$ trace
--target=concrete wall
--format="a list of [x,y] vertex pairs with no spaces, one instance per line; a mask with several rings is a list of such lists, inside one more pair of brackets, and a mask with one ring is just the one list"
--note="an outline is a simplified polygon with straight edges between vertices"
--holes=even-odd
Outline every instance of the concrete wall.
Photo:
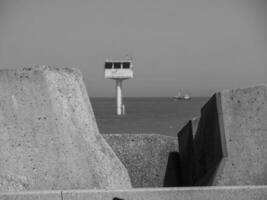
[[113,150],[127,169],[130,176],[133,187],[163,187],[164,183],[168,186],[174,186],[178,184],[179,180],[178,170],[179,158],[177,158],[178,148],[178,144],[177,139],[173,137],[154,134],[103,134],[104,137]]
[[194,120],[190,120],[186,126],[178,133],[179,146],[179,150],[181,159],[181,163],[182,185],[188,186],[197,185],[211,185],[213,181],[214,175],[221,161],[225,155],[225,144],[223,144],[221,136],[223,134],[220,130],[220,125],[217,106],[217,96],[215,93],[209,100],[201,109],[201,115],[200,119]]
[[131,184],[127,171],[110,147],[99,133],[91,105],[80,72],[74,69],[47,67],[35,67],[28,68],[0,70],[0,191],[42,190],[69,189],[112,188],[130,188]]
[[181,173],[186,175],[182,177],[183,185],[267,185],[267,91],[266,86],[258,86],[244,89],[227,90],[217,93],[204,105],[201,111],[201,116],[198,123],[197,129],[192,128],[192,122],[190,122],[178,133],[179,145],[179,149],[181,160]]
[[246,199],[253,200],[263,200],[267,195],[267,186],[243,186],[235,187],[193,187],[187,188],[188,187],[178,188],[159,188],[155,189],[149,188],[143,189],[109,190],[83,190],[61,191],[32,192],[16,193],[0,193],[0,199],[3,200],[67,200],[114,200],[117,198],[125,200],[172,200],[176,199],[189,200],[232,200],[242,200]]
[[247,185],[251,184],[260,185],[267,185],[267,85],[263,86],[260,86],[241,89],[223,91],[218,94],[221,107],[221,118],[225,134],[226,143],[228,156],[225,159],[221,170],[215,178],[214,183],[216,185]]

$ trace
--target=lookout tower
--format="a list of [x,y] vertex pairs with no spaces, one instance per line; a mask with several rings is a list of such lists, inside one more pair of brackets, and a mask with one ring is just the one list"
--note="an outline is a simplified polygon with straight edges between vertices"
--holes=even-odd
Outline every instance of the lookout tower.
[[128,59],[126,60],[106,60],[105,65],[105,78],[110,79],[116,80],[116,91],[117,107],[116,111],[117,115],[124,115],[125,113],[125,107],[122,101],[122,81],[128,79],[133,78],[133,67],[132,60]]

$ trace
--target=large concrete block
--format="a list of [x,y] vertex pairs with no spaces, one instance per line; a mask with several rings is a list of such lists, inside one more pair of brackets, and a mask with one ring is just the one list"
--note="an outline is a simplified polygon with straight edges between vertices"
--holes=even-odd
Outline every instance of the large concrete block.
[[221,122],[220,112],[219,105],[220,107],[219,100],[216,93],[209,100],[201,109],[201,117],[198,124],[198,128],[195,135],[193,143],[194,149],[194,185],[212,185],[214,177],[220,165],[223,158],[227,156],[225,144],[225,138],[224,133],[222,127],[224,126]]
[[[134,188],[135,187],[163,187],[165,181],[165,186],[172,181],[168,178],[169,174],[176,176],[178,172],[177,165],[179,161],[178,159],[173,159],[175,152],[178,153],[178,145],[177,140],[173,137],[154,134],[104,134],[103,136],[128,170]],[[172,177],[175,181],[179,181],[177,177]],[[175,184],[173,181],[171,184]]]
[[203,107],[201,111],[201,115],[196,132],[192,131],[191,125],[188,125],[178,133],[182,172],[181,173],[189,174],[188,179],[191,185],[267,185],[267,86],[258,86],[244,89],[226,90],[215,94]]
[[217,174],[213,184],[218,185],[249,185],[247,184],[263,185],[267,185],[267,85],[262,86],[252,87],[246,89],[226,90],[217,94],[221,112],[220,114],[225,134],[227,152],[228,156],[223,161],[221,169]]
[[36,67],[32,68],[28,68],[9,70],[0,70],[0,191],[43,190],[72,189],[109,188],[131,188],[130,179],[126,169],[106,142],[99,133],[91,105],[80,72],[76,70],[67,68],[61,69],[50,67]]

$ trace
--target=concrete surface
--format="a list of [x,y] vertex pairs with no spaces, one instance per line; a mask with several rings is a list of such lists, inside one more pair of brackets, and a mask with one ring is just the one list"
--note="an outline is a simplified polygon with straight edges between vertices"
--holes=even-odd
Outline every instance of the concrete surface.
[[221,119],[224,129],[226,141],[228,156],[223,163],[222,169],[215,178],[214,183],[216,185],[267,185],[267,85],[259,86],[242,89],[228,90],[223,91],[218,94],[221,115]]
[[140,189],[107,191],[63,191],[63,199],[66,200],[115,200],[115,197],[125,200],[179,200],[177,199],[186,200],[242,200],[246,199],[253,200],[263,200],[267,195],[267,186],[260,186],[256,187],[250,186],[244,186],[242,187],[215,187],[183,188],[171,188],[163,189],[165,188],[149,189]]
[[267,91],[266,86],[258,86],[244,89],[227,90],[217,93],[203,106],[197,128],[193,132],[192,123],[190,122],[178,133],[179,143],[179,151],[181,159],[181,170],[183,185],[267,185]]
[[45,190],[72,189],[108,188],[112,189],[119,188],[131,188],[130,179],[126,169],[103,138],[99,133],[91,105],[82,78],[81,74],[78,70],[66,68],[42,67],[27,68],[0,70],[0,191]]
[[249,200],[262,200],[266,199],[267,193],[267,186],[230,186],[216,187],[192,187],[170,188],[142,188],[136,189],[114,190],[74,190],[52,191],[19,192],[15,193],[0,193],[0,199],[3,200],[70,200],[114,200],[117,198],[125,200],[173,200],[177,199],[186,200],[242,200],[246,199]]
[[188,123],[178,134],[179,146],[179,150],[181,159],[181,163],[182,185],[186,186],[199,185],[207,186],[208,185],[212,185],[214,176],[222,159],[225,155],[223,145],[221,138],[221,134],[225,134],[220,131],[220,126],[218,114],[217,103],[217,97],[215,93],[201,109],[201,115],[200,119],[194,121],[190,120]]
[[[113,150],[127,169],[130,176],[133,187],[163,187],[165,181],[166,184],[172,180],[165,180],[167,172],[168,159],[171,152],[178,152],[178,143],[175,137],[166,136],[154,134],[103,134],[104,137]],[[169,172],[172,168],[169,166]]]
[[62,200],[62,192],[60,191],[28,191],[26,192],[9,192],[3,193],[5,192],[0,192],[0,200]]
[[221,128],[223,125],[220,121],[220,117],[218,107],[219,104],[217,94],[214,94],[209,100],[201,109],[201,117],[198,124],[198,128],[194,138],[194,173],[195,185],[213,185],[214,177],[218,170],[220,165],[223,158],[227,156],[226,150],[226,146],[224,138],[224,133]]

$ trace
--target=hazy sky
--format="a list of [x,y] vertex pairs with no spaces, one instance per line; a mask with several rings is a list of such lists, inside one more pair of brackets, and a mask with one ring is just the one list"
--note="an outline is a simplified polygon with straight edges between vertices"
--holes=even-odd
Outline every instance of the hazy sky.
[[20,66],[45,65],[75,67],[81,69],[90,97],[97,96],[115,96],[115,83],[110,80],[105,80],[103,66],[106,58],[122,58],[128,55],[133,57],[134,65],[134,79],[124,81],[124,96],[172,96],[177,94],[180,89],[194,96],[207,96],[220,89],[228,88],[245,87],[249,85],[267,84],[267,59],[266,40],[267,2],[263,0],[144,0],[71,0],[0,0],[0,68],[14,68]]

